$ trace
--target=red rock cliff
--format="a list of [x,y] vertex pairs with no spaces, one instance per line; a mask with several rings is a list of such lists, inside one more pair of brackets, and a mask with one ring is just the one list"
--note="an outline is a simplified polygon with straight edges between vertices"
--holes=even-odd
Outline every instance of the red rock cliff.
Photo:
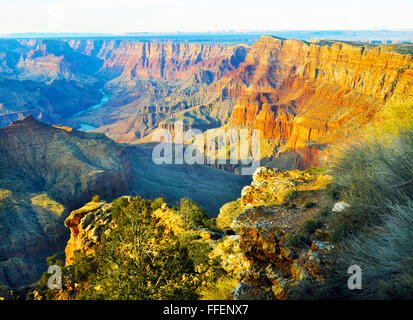
[[187,76],[196,75],[199,80],[204,80],[208,82],[220,77],[228,71],[235,69],[244,58],[248,48],[242,45],[228,45],[208,44],[190,43],[156,42],[123,41],[117,40],[100,41],[94,40],[71,40],[67,42],[74,50],[89,55],[94,55],[104,60],[102,71],[121,75],[120,79],[125,81],[133,79],[172,80],[187,78]]
[[342,43],[335,43],[330,46],[322,46],[294,40],[282,40],[265,36],[252,47],[245,60],[236,71],[231,73],[221,81],[223,94],[239,97],[229,120],[229,126],[257,128],[261,130],[264,138],[271,139],[273,145],[277,147],[279,152],[295,151],[301,159],[294,166],[305,167],[317,164],[323,156],[324,143],[331,143],[354,131],[371,119],[377,107],[388,102],[413,99],[413,64],[411,56],[384,51],[379,48],[367,49]]

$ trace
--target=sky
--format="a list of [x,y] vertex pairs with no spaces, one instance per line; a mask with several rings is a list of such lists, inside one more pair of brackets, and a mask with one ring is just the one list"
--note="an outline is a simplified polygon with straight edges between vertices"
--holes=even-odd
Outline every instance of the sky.
[[31,0],[0,0],[0,34],[27,32],[71,32],[94,33],[112,33],[119,34],[129,32],[202,32],[241,31],[307,30],[375,30],[379,29],[402,30],[413,30],[413,0],[349,0],[343,1],[323,0],[173,0]]

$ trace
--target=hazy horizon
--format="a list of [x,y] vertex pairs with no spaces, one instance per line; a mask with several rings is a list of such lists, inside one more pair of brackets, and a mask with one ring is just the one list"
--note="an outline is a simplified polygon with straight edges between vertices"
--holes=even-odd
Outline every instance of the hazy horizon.
[[195,33],[231,31],[240,32],[298,31],[356,30],[361,31],[370,30],[377,31],[381,30],[412,31],[413,27],[410,14],[413,10],[413,2],[408,0],[369,0],[365,1],[349,0],[345,3],[322,0],[315,0],[311,3],[303,0],[280,1],[258,0],[252,3],[245,0],[234,0],[222,1],[218,0],[202,1],[178,0],[154,0],[149,2],[141,0],[41,0],[34,2],[26,0],[0,0],[0,29],[2,34],[25,33],[95,33],[114,34],[137,33],[145,32],[150,33]]
[[130,32],[122,34],[98,33],[33,33],[35,32],[24,33],[0,34],[0,39],[121,39],[135,41],[164,41],[185,42],[208,43],[225,43],[229,44],[240,43],[251,44],[260,38],[265,35],[286,39],[295,39],[304,41],[319,40],[351,41],[377,43],[413,43],[413,31],[377,30],[360,31],[354,30],[328,30],[330,31],[316,30],[311,31],[301,30],[275,31],[263,31],[239,32],[235,31],[227,32],[182,32],[170,33]]

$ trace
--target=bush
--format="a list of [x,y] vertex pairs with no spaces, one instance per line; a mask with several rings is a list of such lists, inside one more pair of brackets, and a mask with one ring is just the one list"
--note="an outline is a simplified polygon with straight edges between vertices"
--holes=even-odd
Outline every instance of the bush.
[[180,202],[180,206],[179,210],[183,216],[185,224],[187,228],[192,228],[198,226],[205,227],[214,230],[219,230],[216,224],[216,221],[209,218],[204,210],[199,207],[196,203],[187,199],[183,198]]
[[[208,243],[194,240],[194,236],[199,237],[199,233],[188,230],[180,239],[171,232],[165,232],[164,228],[160,227],[156,218],[152,214],[159,206],[163,200],[148,201],[140,197],[130,199],[122,197],[113,201],[111,210],[117,226],[102,241],[94,250],[93,254],[87,255],[83,252],[75,252],[74,263],[65,270],[64,292],[70,299],[103,299],[108,300],[117,299],[154,300],[182,300],[199,298],[199,289],[206,283],[214,283],[226,273],[222,268],[219,259],[210,259],[208,255],[212,249]],[[185,215],[190,224],[214,223],[213,219],[208,221],[205,212],[189,200],[182,200],[182,206],[177,210]]]
[[320,221],[308,220],[307,220],[302,227],[301,230],[306,233],[310,235],[312,234],[318,229],[322,227],[322,223]]
[[87,256],[82,254],[78,251],[74,251],[74,262],[71,269],[72,279],[76,282],[82,282],[86,281],[97,271],[98,267],[95,260],[91,256]]
[[[328,189],[331,199],[339,199],[351,204],[344,212],[327,214],[327,222],[332,228],[332,240],[337,242],[338,250],[332,260],[331,272],[325,282],[314,295],[320,298],[337,299],[413,299],[413,272],[411,268],[413,261],[413,132],[403,130],[398,137],[386,137],[382,140],[375,140],[357,144],[347,148],[339,159],[332,167],[334,179]],[[347,285],[348,276],[347,268],[356,264],[362,268],[362,290],[348,290]]]
[[94,197],[93,195],[92,202],[100,202],[101,200],[100,196],[99,195],[95,195]]
[[172,233],[166,234],[163,229],[158,226],[157,221],[152,215],[152,202],[135,196],[130,202],[125,198],[120,198],[114,201],[114,207],[118,211],[116,220],[117,226],[95,251],[95,255],[91,259],[84,257],[75,261],[72,270],[78,273],[73,276],[83,289],[77,294],[77,298],[84,299],[134,299],[138,300],[189,299],[195,299],[199,296],[196,292],[197,286],[194,280],[195,276],[194,263],[190,257],[188,247],[180,242]]
[[[39,293],[47,299],[52,299],[55,292],[54,290],[49,290],[48,285],[48,281],[51,275],[47,271],[42,274],[42,275],[40,279],[38,280],[37,284],[37,288],[39,291]],[[46,258],[46,264],[48,267],[54,265],[61,267],[63,275],[66,271],[66,267],[64,265],[63,261],[58,258],[58,254],[56,253]]]
[[313,202],[308,202],[304,204],[304,208],[309,209],[309,208],[313,208],[313,207],[317,206],[317,204]]
[[116,199],[112,202],[111,213],[112,213],[112,217],[116,219],[120,215],[121,211],[129,205],[129,203],[128,199],[124,197],[119,197],[121,198]]
[[151,204],[153,211],[154,211],[160,208],[161,208],[162,204],[166,202],[165,201],[164,198],[160,197],[152,201],[152,206]]
[[297,233],[288,238],[288,244],[293,247],[302,248],[308,246],[310,242],[309,239],[302,234],[301,233]]

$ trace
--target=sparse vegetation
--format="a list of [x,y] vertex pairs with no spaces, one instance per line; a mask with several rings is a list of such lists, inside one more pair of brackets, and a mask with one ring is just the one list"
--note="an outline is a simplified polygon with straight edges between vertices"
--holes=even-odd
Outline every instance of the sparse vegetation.
[[47,193],[42,193],[40,194],[35,196],[30,199],[32,204],[36,206],[40,207],[54,213],[55,214],[59,216],[63,213],[64,209],[64,206],[57,202],[52,199],[50,199]]
[[215,219],[209,219],[205,211],[199,207],[196,203],[190,200],[183,198],[180,202],[180,206],[178,209],[183,216],[184,221],[187,228],[192,228],[195,226],[202,226],[209,229],[214,230],[218,230]]
[[405,131],[397,137],[393,137],[386,145],[379,141],[358,143],[345,151],[341,159],[333,167],[333,173],[334,179],[330,189],[332,197],[337,197],[348,203],[350,207],[340,214],[332,217],[336,228],[345,230],[342,236],[356,232],[364,227],[380,223],[384,209],[402,203],[406,203],[406,199],[411,199],[413,195],[413,132]]

